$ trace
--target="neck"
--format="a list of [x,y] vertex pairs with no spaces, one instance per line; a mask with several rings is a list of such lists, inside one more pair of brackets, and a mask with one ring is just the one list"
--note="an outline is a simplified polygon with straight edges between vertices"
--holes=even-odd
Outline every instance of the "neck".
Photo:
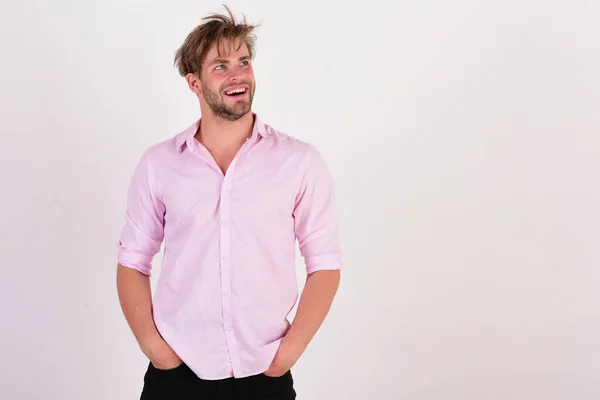
[[208,148],[221,149],[228,149],[241,146],[245,141],[252,134],[254,122],[254,117],[251,111],[236,121],[228,121],[215,116],[210,112],[203,115],[201,119],[198,131],[196,135],[196,139]]

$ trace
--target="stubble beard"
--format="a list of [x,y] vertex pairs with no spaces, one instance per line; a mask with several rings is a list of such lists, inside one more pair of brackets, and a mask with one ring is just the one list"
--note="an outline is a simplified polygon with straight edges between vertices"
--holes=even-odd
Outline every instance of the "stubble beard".
[[231,122],[238,120],[251,111],[251,107],[254,94],[254,86],[248,85],[249,89],[248,100],[238,101],[233,105],[226,104],[223,100],[222,94],[212,91],[203,84],[202,85],[202,92],[207,104],[215,116]]

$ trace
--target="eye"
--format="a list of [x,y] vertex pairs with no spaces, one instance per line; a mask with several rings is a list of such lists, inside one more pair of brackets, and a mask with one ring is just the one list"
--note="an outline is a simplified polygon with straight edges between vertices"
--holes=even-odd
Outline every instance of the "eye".
[[216,65],[215,70],[220,70],[225,68],[225,65],[223,64],[221,64],[217,66]]
[[241,62],[241,65],[245,66],[249,65],[249,61],[247,60],[245,60]]

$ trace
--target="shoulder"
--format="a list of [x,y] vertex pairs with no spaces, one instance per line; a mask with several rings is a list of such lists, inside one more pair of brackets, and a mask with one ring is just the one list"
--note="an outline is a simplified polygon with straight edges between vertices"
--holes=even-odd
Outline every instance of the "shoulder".
[[181,147],[185,141],[186,130],[178,133],[171,133],[167,138],[149,145],[142,151],[141,160],[153,164],[161,163],[178,156],[180,153]]
[[276,152],[278,158],[287,165],[292,167],[297,173],[301,190],[305,190],[310,187],[322,193],[330,193],[335,186],[333,176],[328,164],[318,148],[315,144],[309,141],[300,139],[292,134],[285,133],[270,126],[266,126],[269,137],[273,144],[273,148],[278,148],[281,150]]
[[265,129],[270,141],[272,141],[273,147],[289,156],[306,163],[315,158],[320,158],[320,154],[316,146],[312,143],[306,140],[303,140],[293,134],[287,133],[277,129],[270,125],[265,124]]

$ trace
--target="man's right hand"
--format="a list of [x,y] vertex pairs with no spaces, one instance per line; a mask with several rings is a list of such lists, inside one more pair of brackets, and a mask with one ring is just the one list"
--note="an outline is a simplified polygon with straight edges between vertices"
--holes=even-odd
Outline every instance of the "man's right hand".
[[173,369],[183,364],[182,360],[162,338],[157,338],[144,352],[154,366],[158,369],[164,370]]

